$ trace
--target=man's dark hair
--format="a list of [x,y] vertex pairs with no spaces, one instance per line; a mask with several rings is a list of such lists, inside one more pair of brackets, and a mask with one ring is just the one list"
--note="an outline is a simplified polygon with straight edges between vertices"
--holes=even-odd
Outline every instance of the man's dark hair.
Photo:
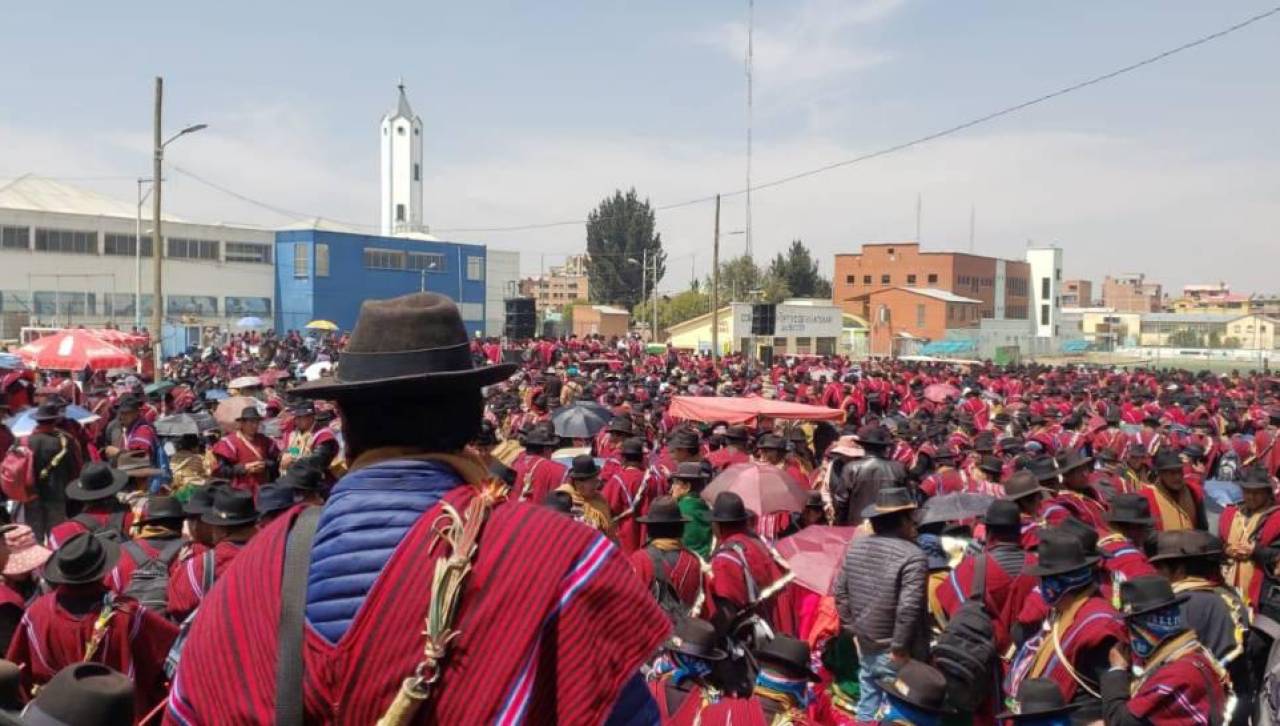
[[651,539],[682,539],[684,524],[679,522],[673,523],[650,523],[646,524],[647,535]]
[[418,396],[393,399],[378,397],[349,399],[341,402],[342,428],[350,460],[368,450],[390,446],[414,447],[425,452],[457,452],[478,435],[483,412],[483,401],[480,388],[467,388],[433,396]]
[[901,531],[908,517],[912,517],[915,511],[905,511],[887,514],[869,519],[874,534],[879,535],[895,535]]

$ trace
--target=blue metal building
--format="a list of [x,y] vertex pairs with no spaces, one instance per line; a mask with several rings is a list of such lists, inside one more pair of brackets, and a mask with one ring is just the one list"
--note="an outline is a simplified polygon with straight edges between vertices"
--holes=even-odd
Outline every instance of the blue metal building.
[[347,331],[354,326],[362,300],[373,298],[387,298],[425,289],[447,295],[458,303],[469,335],[485,329],[485,246],[403,237],[389,237],[316,229],[290,229],[276,232],[276,328],[281,331],[300,329],[313,319],[328,319]]

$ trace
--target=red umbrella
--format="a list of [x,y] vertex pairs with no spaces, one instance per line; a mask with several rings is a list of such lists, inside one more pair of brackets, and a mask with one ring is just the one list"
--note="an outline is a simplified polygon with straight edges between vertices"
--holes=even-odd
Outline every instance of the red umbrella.
[[957,399],[960,392],[958,388],[953,385],[942,383],[928,385],[924,390],[924,397],[928,400],[935,403],[943,403],[948,398]]
[[829,595],[836,575],[843,563],[849,542],[858,535],[859,528],[818,525],[812,525],[795,534],[777,541],[775,546],[779,554],[785,558],[794,575],[797,583],[821,595]]
[[102,340],[88,331],[80,329],[70,329],[39,338],[18,349],[17,354],[31,365],[43,369],[79,371],[87,367],[93,370],[101,370],[136,367],[138,362],[135,356]]
[[743,499],[746,508],[761,516],[777,512],[801,512],[807,500],[807,491],[796,484],[786,472],[776,466],[754,462],[731,465],[713,480],[702,492],[703,499],[712,504],[719,493],[729,491],[736,493]]

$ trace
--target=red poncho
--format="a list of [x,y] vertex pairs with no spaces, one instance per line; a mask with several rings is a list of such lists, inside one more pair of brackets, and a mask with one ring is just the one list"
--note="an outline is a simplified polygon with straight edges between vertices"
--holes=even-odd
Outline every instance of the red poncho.
[[[617,549],[597,532],[542,507],[508,502],[495,508],[484,526],[454,622],[457,632],[440,678],[418,717],[417,723],[516,723],[530,716],[549,723],[602,723],[624,684],[669,634],[668,620]],[[251,542],[205,600],[187,641],[166,715],[166,724],[270,723],[274,719],[277,639],[284,543],[297,509],[279,518]],[[443,510],[440,502],[419,518],[389,559],[346,634],[334,645],[307,628],[304,645],[306,721],[315,724],[371,724],[381,716],[422,655],[422,629],[429,602],[434,561],[447,552],[443,545],[432,546],[432,527]],[[470,486],[459,486],[442,500],[464,512],[474,493]]]

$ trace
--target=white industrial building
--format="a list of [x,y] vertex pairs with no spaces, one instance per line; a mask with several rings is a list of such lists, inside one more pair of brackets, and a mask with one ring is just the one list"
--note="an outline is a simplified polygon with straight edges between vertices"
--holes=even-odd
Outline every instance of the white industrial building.
[[[137,256],[138,210],[134,201],[121,201],[50,179],[27,175],[0,188],[0,337],[14,339],[22,326],[94,325],[110,322],[126,329],[135,326],[139,260]],[[165,214],[163,232],[167,245],[163,269],[166,319],[226,327],[243,316],[254,316],[270,322],[274,313],[274,231],[240,225],[196,224]],[[141,325],[148,326],[152,313],[153,279],[150,207],[145,206],[141,227]]]
[[1061,248],[1051,246],[1027,248],[1025,256],[1031,271],[1032,305],[1032,322],[1036,338],[1056,338],[1062,334],[1059,328],[1060,306],[1060,290],[1062,283],[1062,273],[1063,253]]

